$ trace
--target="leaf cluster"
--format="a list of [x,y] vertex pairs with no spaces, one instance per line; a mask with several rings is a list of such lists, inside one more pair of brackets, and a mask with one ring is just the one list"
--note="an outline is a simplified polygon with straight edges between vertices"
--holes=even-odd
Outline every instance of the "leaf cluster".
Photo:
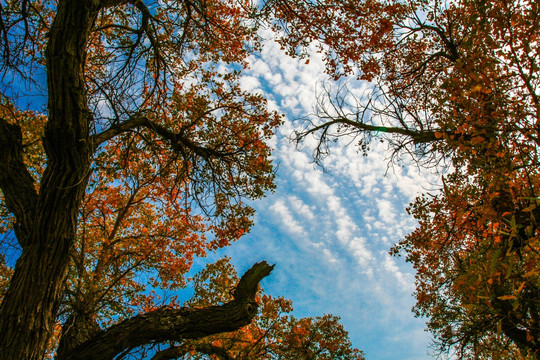
[[[346,332],[336,316],[329,315],[298,319],[292,315],[292,302],[283,298],[275,298],[259,290],[258,297],[260,312],[251,324],[233,333],[215,335],[193,342],[186,342],[181,344],[161,346],[165,349],[156,349],[155,359],[170,359],[175,354],[183,354],[182,359],[202,360],[207,359],[218,359],[222,360],[237,359],[251,360],[260,359],[298,359],[329,360],[333,359],[354,360],[364,360],[362,352],[353,348]],[[230,292],[230,284],[239,280],[229,258],[222,258],[216,262],[208,265],[191,279],[194,285],[195,295],[185,304],[191,307],[201,307],[228,302],[234,296]]]
[[461,358],[536,358],[540,355],[538,227],[539,164],[538,159],[540,111],[539,90],[539,57],[540,20],[537,1],[490,1],[472,0],[444,2],[436,1],[329,1],[275,2],[276,29],[281,31],[281,43],[293,56],[306,57],[308,44],[317,40],[329,74],[336,80],[351,75],[368,82],[363,93],[343,86],[325,88],[314,114],[306,119],[304,128],[295,135],[299,142],[312,135],[316,141],[315,160],[321,162],[332,148],[332,142],[341,139],[357,145],[366,154],[371,141],[377,139],[388,143],[392,153],[391,162],[399,162],[402,154],[409,154],[419,166],[445,172],[440,193],[420,196],[408,209],[420,226],[393,248],[394,255],[404,253],[417,271],[415,314],[428,317],[428,326],[441,353],[454,352]]

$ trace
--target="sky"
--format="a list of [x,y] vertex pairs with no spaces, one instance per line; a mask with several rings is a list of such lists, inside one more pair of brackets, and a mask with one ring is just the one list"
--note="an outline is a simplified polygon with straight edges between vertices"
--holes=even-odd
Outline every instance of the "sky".
[[[265,291],[275,297],[281,296],[293,300],[295,317],[329,314],[340,316],[354,346],[365,352],[367,360],[419,360],[430,359],[430,337],[425,329],[425,320],[415,318],[410,308],[414,305],[414,271],[403,259],[390,256],[388,252],[393,245],[415,228],[415,222],[405,211],[407,204],[418,195],[437,188],[438,176],[411,166],[389,166],[386,144],[374,141],[368,156],[363,156],[354,145],[339,141],[324,162],[325,170],[313,163],[311,152],[315,144],[310,138],[298,148],[287,139],[301,123],[297,119],[312,113],[316,98],[324,83],[331,82],[324,73],[324,66],[320,58],[314,53],[307,65],[304,60],[292,59],[284,54],[277,43],[268,40],[260,53],[250,58],[250,66],[240,84],[246,90],[263,94],[269,101],[270,108],[285,114],[285,122],[271,142],[274,161],[277,166],[276,191],[251,205],[256,209],[253,228],[250,233],[229,247],[220,250],[199,262],[194,271],[209,262],[225,255],[230,256],[240,275],[256,262],[263,260],[276,265],[271,275],[261,281]],[[267,33],[265,37],[272,38],[273,34]]]
[[419,194],[437,189],[437,175],[421,171],[415,166],[389,166],[386,144],[375,141],[368,156],[363,156],[353,144],[349,145],[345,141],[337,143],[324,163],[324,169],[313,163],[312,152],[315,143],[309,139],[298,148],[287,139],[300,124],[297,119],[313,112],[315,100],[323,85],[328,82],[321,59],[314,54],[309,63],[286,56],[275,42],[267,41],[261,53],[250,59],[250,67],[241,83],[243,89],[263,94],[267,98],[271,108],[285,114],[285,122],[272,142],[274,161],[277,165],[276,191],[253,205],[256,210],[255,223],[250,233],[229,247],[218,251],[215,257],[229,255],[241,274],[254,263],[263,260],[276,264],[275,271],[261,283],[268,294],[293,299],[295,316],[318,316],[329,313],[340,316],[354,346],[365,352],[367,360],[382,360],[391,359],[414,360],[431,359],[430,336],[425,330],[425,321],[414,317],[411,309],[414,304],[414,271],[403,259],[390,256],[388,252],[393,245],[415,228],[415,222],[404,209]]

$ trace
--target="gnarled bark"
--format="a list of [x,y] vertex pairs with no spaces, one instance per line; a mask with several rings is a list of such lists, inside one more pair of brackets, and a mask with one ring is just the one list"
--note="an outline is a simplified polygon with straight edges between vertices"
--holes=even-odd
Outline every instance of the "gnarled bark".
[[36,211],[35,207],[38,196],[34,187],[34,181],[23,161],[23,149],[21,129],[17,124],[10,124],[4,119],[0,117],[0,187],[5,197],[6,205],[9,210],[15,215],[16,221],[14,229],[19,244],[23,247],[29,242],[29,234]]
[[[87,107],[84,72],[88,34],[99,9],[96,1],[69,0],[59,2],[56,16],[49,34],[49,42],[47,50],[47,65],[49,100],[49,117],[45,131],[44,145],[47,156],[47,164],[42,178],[38,197],[29,189],[24,190],[35,206],[35,210],[20,214],[18,205],[31,201],[15,202],[13,185],[6,181],[0,183],[7,200],[22,229],[18,230],[17,236],[23,247],[23,252],[16,264],[14,274],[0,308],[0,358],[4,360],[41,359],[52,331],[60,299],[62,295],[69,262],[69,255],[73,245],[78,211],[86,185],[90,166],[91,148],[88,143],[91,115]],[[11,159],[8,164],[22,163],[16,152],[2,151],[1,171],[8,172],[8,180],[18,172],[24,174],[20,186],[30,187],[28,177],[20,167],[6,166],[6,159]],[[2,142],[11,142],[10,147],[18,147],[15,132],[10,135],[6,132],[1,137]],[[16,129],[2,124],[2,131]]]
[[273,267],[265,262],[261,262],[254,265],[244,274],[235,290],[233,300],[221,306],[213,306],[202,308],[181,308],[177,309],[165,306],[156,310],[127,319],[103,331],[72,349],[64,349],[63,354],[59,354],[57,360],[105,360],[112,359],[123,351],[150,343],[170,341],[179,341],[183,339],[196,339],[219,333],[234,331],[250,323],[257,312],[257,306],[255,298],[259,282],[271,272]]

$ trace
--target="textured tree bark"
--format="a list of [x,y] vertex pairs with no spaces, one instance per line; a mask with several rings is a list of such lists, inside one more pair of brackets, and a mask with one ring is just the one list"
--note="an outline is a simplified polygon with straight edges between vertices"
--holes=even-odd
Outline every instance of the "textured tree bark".
[[37,200],[38,196],[35,190],[34,181],[24,163],[23,154],[22,134],[19,126],[15,124],[10,124],[4,119],[0,118],[0,186],[5,196],[6,206],[14,213],[16,220],[14,230],[19,243],[24,248],[28,242],[29,236],[28,232],[35,217]]
[[[0,360],[42,359],[53,327],[65,282],[70,251],[73,245],[78,209],[87,183],[91,154],[88,142],[91,116],[87,108],[86,94],[84,82],[85,50],[88,34],[98,10],[97,1],[70,0],[59,2],[56,16],[49,34],[49,42],[47,50],[47,62],[49,106],[49,118],[45,131],[44,146],[48,157],[32,219],[19,215],[16,208],[10,207],[21,227],[20,232],[27,237],[19,239],[24,251],[15,265],[15,271],[0,308]],[[11,187],[0,184],[7,199],[15,196]],[[0,162],[3,171],[14,171]]]
[[[88,180],[95,137],[90,137],[91,113],[88,108],[84,73],[88,37],[100,7],[115,4],[117,0],[104,1],[94,0],[59,0],[56,15],[50,31],[46,55],[46,64],[48,92],[48,119],[43,140],[47,161],[38,192],[34,187],[34,182],[23,161],[20,128],[0,118],[0,186],[6,200],[6,205],[16,218],[16,236],[23,251],[17,262],[7,291],[0,306],[0,360],[37,360],[43,358],[54,326],[60,300],[62,299],[70,257],[75,238],[78,212]],[[73,320],[83,324],[71,339],[64,339],[58,359],[111,359],[121,351],[150,342],[204,337],[213,334],[236,330],[250,322],[257,311],[255,295],[259,281],[270,273],[273,268],[264,262],[253,266],[242,278],[237,288],[234,301],[223,305],[201,309],[179,309],[163,308],[131,318],[103,331],[83,317]]]
[[127,349],[150,343],[169,341],[179,341],[183,339],[195,339],[219,333],[234,331],[250,323],[257,312],[257,306],[255,298],[259,282],[271,272],[273,267],[264,262],[256,264],[244,274],[235,290],[234,300],[221,306],[213,306],[199,309],[183,308],[176,309],[165,306],[154,311],[136,316],[126,320],[101,332],[73,349],[66,349],[58,356],[56,360],[110,360]]

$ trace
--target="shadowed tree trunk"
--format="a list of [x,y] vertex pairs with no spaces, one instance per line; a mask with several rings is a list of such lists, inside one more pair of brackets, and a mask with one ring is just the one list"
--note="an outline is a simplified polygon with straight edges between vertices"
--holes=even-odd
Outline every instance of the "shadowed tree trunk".
[[[16,264],[14,273],[0,310],[0,358],[5,360],[14,359],[41,359],[52,331],[67,272],[70,251],[73,245],[78,210],[87,182],[91,153],[88,141],[91,116],[87,108],[84,80],[85,52],[86,40],[99,6],[98,1],[60,1],[55,19],[49,34],[49,42],[47,50],[47,64],[49,104],[49,119],[45,130],[44,145],[47,156],[47,164],[37,196],[22,161],[20,139],[18,144],[3,133],[1,139],[1,161],[6,173],[2,174],[1,183],[8,207],[16,216],[18,220],[16,235],[22,247],[22,254]],[[18,176],[22,172],[25,180],[17,188],[10,187],[9,182],[20,182]],[[3,124],[3,132],[7,124]]]

